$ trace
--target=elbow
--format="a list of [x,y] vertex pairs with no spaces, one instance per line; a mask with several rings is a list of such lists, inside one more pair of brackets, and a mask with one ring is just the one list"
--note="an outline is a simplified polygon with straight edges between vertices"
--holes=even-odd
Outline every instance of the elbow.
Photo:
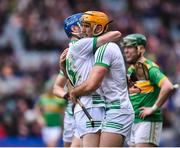
[[116,40],[119,40],[121,37],[121,33],[119,31],[115,31],[115,35],[114,35]]
[[173,91],[174,89],[174,85],[169,81],[167,81],[167,88],[169,91]]
[[116,31],[116,34],[117,38],[120,38],[122,34],[121,33],[120,31]]
[[171,93],[174,89],[174,87],[172,83],[171,82],[167,82],[169,83],[166,83],[165,87],[167,92]]
[[169,90],[172,91],[175,89],[174,85],[172,84],[169,85]]

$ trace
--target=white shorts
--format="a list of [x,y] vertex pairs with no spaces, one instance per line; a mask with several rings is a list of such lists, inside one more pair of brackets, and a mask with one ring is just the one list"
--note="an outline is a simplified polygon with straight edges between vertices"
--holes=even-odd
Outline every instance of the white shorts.
[[42,137],[44,141],[46,144],[52,141],[56,141],[59,140],[59,139],[61,135],[62,129],[59,127],[46,127],[42,128]]
[[96,107],[91,108],[88,108],[87,110],[93,119],[94,121],[94,126],[93,128],[89,120],[86,116],[84,112],[82,111],[76,112],[75,114],[75,118],[77,126],[78,132],[80,136],[81,137],[82,137],[86,134],[91,133],[95,133],[101,130],[102,126],[102,120],[104,119],[105,111],[104,107]]
[[160,141],[160,137],[162,130],[162,122],[141,122],[139,123],[135,123],[133,124],[131,133],[130,142],[127,143],[133,145],[135,144],[142,143],[150,143],[154,144],[158,146]]
[[106,132],[115,133],[122,135],[126,138],[130,137],[131,130],[134,119],[134,113],[128,114],[120,112],[116,113],[112,113],[108,112],[110,113],[107,112],[106,116],[105,114],[105,120],[103,121],[103,125],[102,132]]
[[80,137],[77,130],[75,122],[75,120],[74,116],[72,116],[67,113],[65,113],[64,120],[64,126],[63,137],[63,141],[68,142],[72,142],[73,137],[75,136],[76,138],[80,138]]

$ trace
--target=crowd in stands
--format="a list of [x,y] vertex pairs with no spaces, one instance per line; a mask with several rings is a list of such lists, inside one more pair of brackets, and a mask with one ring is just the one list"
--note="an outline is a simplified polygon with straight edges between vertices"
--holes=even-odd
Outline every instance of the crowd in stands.
[[[148,44],[147,57],[159,64],[161,69],[170,79],[174,83],[180,83],[180,4],[179,0],[93,0],[9,0],[0,0],[0,138],[11,136],[20,136],[24,137],[33,136],[41,137],[41,129],[37,122],[33,113],[33,108],[39,97],[44,91],[44,87],[48,80],[53,76],[59,72],[59,68],[58,61],[60,53],[68,46],[68,39],[65,34],[63,28],[63,20],[70,15],[77,12],[84,12],[90,9],[102,11],[108,14],[113,22],[110,26],[110,30],[120,30],[123,36],[132,33],[143,33],[148,39]],[[180,90],[175,90],[166,104],[163,109],[164,115],[164,127],[161,145],[168,146],[180,146],[179,140],[177,140],[180,135]]]

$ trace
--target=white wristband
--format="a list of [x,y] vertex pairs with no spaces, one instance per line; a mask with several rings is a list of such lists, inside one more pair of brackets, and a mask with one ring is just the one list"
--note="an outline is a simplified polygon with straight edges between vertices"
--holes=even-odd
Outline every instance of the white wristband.
[[152,107],[155,112],[158,108],[159,110],[159,108],[155,103]]

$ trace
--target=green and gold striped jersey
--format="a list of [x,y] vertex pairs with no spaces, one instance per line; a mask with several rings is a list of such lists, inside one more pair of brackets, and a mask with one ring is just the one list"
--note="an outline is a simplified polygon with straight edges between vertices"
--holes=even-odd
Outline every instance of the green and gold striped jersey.
[[64,99],[60,99],[54,96],[51,97],[45,94],[45,95],[40,96],[39,101],[38,100],[37,105],[42,109],[43,113],[43,116],[47,127],[48,126],[51,127],[58,126],[62,125],[63,116],[62,112],[64,107],[65,107],[65,101]]
[[[134,93],[130,94],[130,99],[134,109],[135,113],[135,123],[144,121],[161,122],[162,122],[162,115],[160,109],[159,109],[154,113],[152,115],[148,116],[143,119],[140,118],[140,110],[139,108],[143,106],[148,107],[152,107],[158,98],[159,93],[160,91],[160,87],[164,79],[168,79],[167,78],[160,70],[159,67],[155,63],[151,61],[146,59],[143,64],[146,66],[148,73],[148,79],[142,80],[137,80],[135,83],[135,87],[136,85],[139,89],[140,87],[141,92],[137,93]],[[135,68],[134,66],[130,66],[128,69],[128,75],[131,75],[134,71],[135,73]]]

